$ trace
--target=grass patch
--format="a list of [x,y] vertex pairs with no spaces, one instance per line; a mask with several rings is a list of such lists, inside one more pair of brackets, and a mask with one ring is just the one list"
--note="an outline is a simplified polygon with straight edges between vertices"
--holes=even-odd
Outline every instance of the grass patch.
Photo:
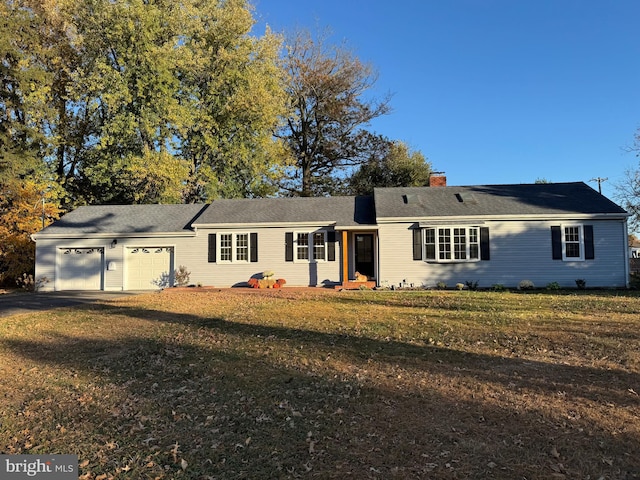
[[557,478],[640,479],[640,298],[633,292],[532,293],[431,291],[427,292],[373,292],[281,291],[232,290],[142,295],[91,306],[0,318],[0,450],[4,453],[78,453],[81,479],[129,478],[133,479],[412,478],[472,479]]

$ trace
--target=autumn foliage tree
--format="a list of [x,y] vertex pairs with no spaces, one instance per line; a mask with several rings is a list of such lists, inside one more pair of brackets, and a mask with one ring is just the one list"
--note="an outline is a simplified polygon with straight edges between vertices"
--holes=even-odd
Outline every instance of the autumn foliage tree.
[[284,191],[291,195],[310,196],[332,194],[341,188],[343,179],[351,168],[366,162],[372,149],[378,143],[378,137],[366,129],[370,121],[390,111],[389,98],[371,99],[366,96],[375,83],[377,76],[372,66],[361,61],[346,49],[327,44],[323,38],[315,39],[307,32],[299,32],[290,40],[284,60],[287,91],[291,105],[291,110],[277,136],[286,142],[290,152],[293,165],[281,185]]
[[24,274],[33,274],[35,255],[35,245],[29,236],[40,230],[43,225],[47,225],[59,216],[60,211],[56,202],[48,201],[43,195],[46,184],[28,179],[23,179],[14,181],[4,182],[0,185],[0,286],[16,287],[16,280]]

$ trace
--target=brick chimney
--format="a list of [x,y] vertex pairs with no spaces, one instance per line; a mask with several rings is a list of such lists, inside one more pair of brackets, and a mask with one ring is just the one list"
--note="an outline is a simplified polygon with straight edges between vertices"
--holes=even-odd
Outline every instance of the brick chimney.
[[446,177],[443,172],[432,172],[429,178],[429,187],[442,187],[446,186]]

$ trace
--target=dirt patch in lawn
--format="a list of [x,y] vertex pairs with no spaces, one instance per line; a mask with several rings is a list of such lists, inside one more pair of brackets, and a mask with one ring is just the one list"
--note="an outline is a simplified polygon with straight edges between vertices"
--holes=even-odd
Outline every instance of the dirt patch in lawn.
[[80,479],[132,478],[249,479],[296,478],[577,479],[640,479],[640,298],[632,293],[524,294],[481,292],[335,292],[326,289],[232,290],[132,296],[94,305],[9,317],[0,319],[0,450],[4,453],[70,453],[80,455]]

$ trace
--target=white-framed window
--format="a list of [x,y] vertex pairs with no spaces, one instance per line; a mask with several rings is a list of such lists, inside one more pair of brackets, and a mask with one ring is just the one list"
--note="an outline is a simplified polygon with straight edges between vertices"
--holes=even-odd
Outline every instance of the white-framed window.
[[469,227],[465,226],[444,226],[442,227],[431,227],[423,229],[423,258],[428,261],[435,262],[474,262],[480,260],[480,242],[479,227],[473,226]]
[[220,233],[218,242],[218,255],[217,253],[218,262],[222,263],[227,262],[249,262],[250,258],[250,235],[247,233]]
[[562,252],[563,260],[576,261],[581,261],[585,259],[584,236],[583,225],[562,225]]
[[327,249],[327,231],[316,231],[314,232],[295,232],[294,237],[294,243],[295,261],[304,262],[309,262],[326,261]]

